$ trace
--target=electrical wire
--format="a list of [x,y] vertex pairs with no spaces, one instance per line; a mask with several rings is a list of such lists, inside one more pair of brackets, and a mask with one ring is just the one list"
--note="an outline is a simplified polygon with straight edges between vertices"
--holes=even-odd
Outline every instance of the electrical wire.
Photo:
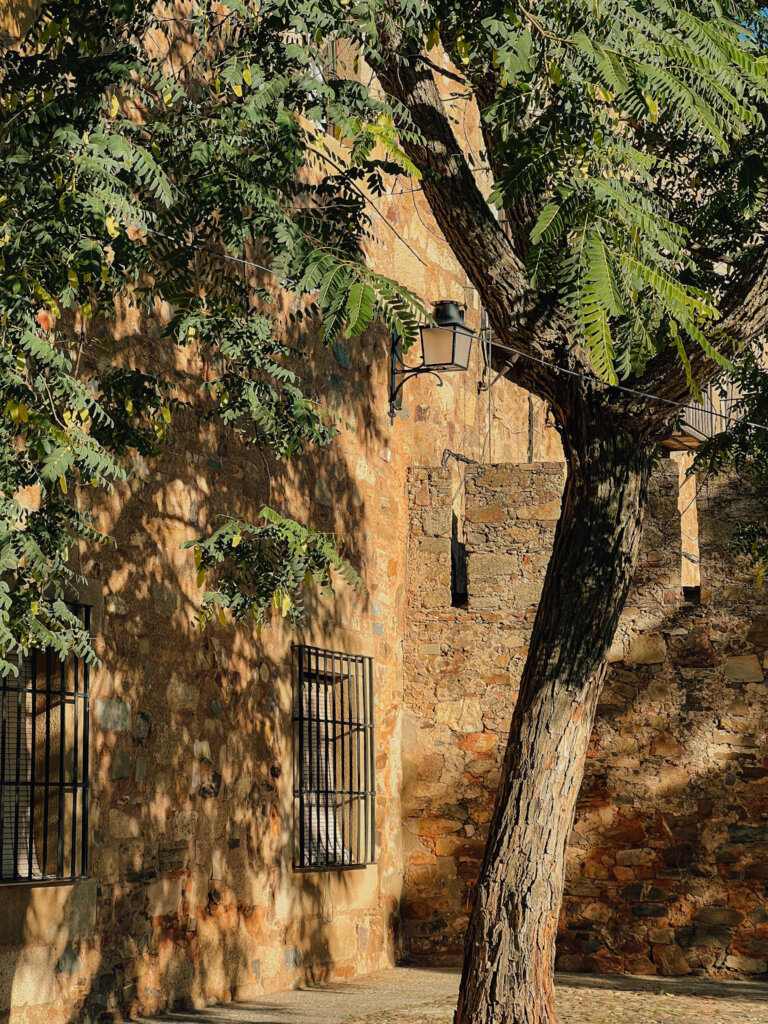
[[[680,411],[688,411],[695,412],[700,410],[695,406],[678,402],[646,391],[617,384],[609,384],[593,374],[572,370],[543,359],[523,350],[490,339],[488,345],[519,356],[566,375],[583,379],[606,388],[659,402]],[[768,425],[758,423],[743,419],[738,421],[744,423],[752,428],[768,432]],[[709,410],[709,414],[714,418],[723,420],[730,424],[733,420],[733,416]]]
[[[518,348],[490,339],[486,342],[489,346],[518,356],[565,375],[582,379],[604,388],[659,402],[681,412],[697,412],[700,408],[686,403],[681,403],[647,391],[618,384],[609,384],[593,374],[564,367]],[[274,271],[258,263],[217,250],[207,246],[203,246],[180,239],[153,228],[145,228],[148,232],[191,249],[207,253],[238,264],[260,270],[275,277],[280,276]],[[768,432],[768,425],[757,423],[750,420],[743,419],[739,421],[754,429]],[[733,422],[733,416],[710,410],[709,415],[729,424]]]
[[241,257],[237,257],[225,252],[220,251],[208,246],[203,246],[177,238],[166,233],[150,227],[145,227],[147,232],[197,251],[204,252],[238,264],[260,270],[275,277],[279,277],[278,273],[269,268]]

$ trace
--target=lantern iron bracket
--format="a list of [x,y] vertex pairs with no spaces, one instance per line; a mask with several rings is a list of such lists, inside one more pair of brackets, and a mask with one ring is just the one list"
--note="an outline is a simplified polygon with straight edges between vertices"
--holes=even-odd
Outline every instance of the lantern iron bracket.
[[[397,333],[393,331],[391,349],[391,366],[389,404],[389,412],[390,422],[393,424],[397,409],[401,407],[398,403],[403,387],[407,381],[415,377],[428,374],[435,377],[439,387],[443,385],[442,379],[436,371],[425,366],[410,367],[403,362],[400,344],[400,338]],[[401,378],[398,384],[398,377]]]

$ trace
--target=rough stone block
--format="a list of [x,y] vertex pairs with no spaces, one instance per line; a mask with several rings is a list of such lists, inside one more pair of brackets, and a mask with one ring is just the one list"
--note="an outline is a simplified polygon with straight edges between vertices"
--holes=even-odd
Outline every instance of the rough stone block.
[[435,509],[425,510],[422,514],[422,522],[424,533],[429,536],[449,537],[452,529],[452,513],[450,508],[433,510]]
[[129,778],[132,773],[132,765],[130,755],[124,751],[120,751],[115,756],[110,767],[110,779],[115,780],[120,780]]
[[678,929],[678,935],[682,946],[716,948],[727,949],[733,936],[731,930],[723,926],[713,926],[707,927],[693,927],[689,938],[687,929]]
[[481,582],[491,577],[504,576],[510,577],[518,571],[519,563],[517,556],[492,553],[487,554],[471,553],[468,557],[468,573],[471,579]]
[[653,960],[660,973],[665,976],[680,976],[691,973],[691,968],[680,946],[674,943],[667,944],[653,944],[652,953]]
[[300,949],[296,947],[289,947],[284,949],[283,956],[285,966],[291,969],[299,969],[302,965],[303,959],[302,954]]
[[714,665],[718,659],[705,628],[693,629],[685,638],[673,637],[670,641],[670,657],[674,664],[687,667],[706,667]]
[[443,607],[450,607],[452,597],[450,587],[436,587],[436,588],[423,594],[422,604],[425,609]]
[[476,523],[500,523],[504,521],[505,516],[504,511],[499,504],[473,508],[467,508],[466,517],[467,522]]
[[314,492],[314,499],[317,503],[327,507],[334,507],[334,499],[330,488],[324,477],[319,477],[316,482]]
[[750,974],[760,974],[765,973],[768,968],[768,963],[764,960],[746,956],[733,954],[726,956],[724,965],[728,969]]
[[177,912],[181,904],[183,878],[160,878],[147,887],[147,912],[150,917],[163,917]]
[[480,700],[475,698],[465,698],[458,700],[451,700],[441,701],[436,707],[436,721],[441,724],[445,724],[452,730],[457,732],[474,733],[481,732],[483,728],[482,717],[482,706]]
[[628,866],[648,865],[653,863],[655,856],[655,850],[648,848],[636,848],[616,851],[616,860],[618,864]]
[[637,664],[659,664],[665,662],[667,655],[667,650],[664,638],[660,634],[652,633],[633,637],[630,642],[629,649],[629,656],[631,661]]
[[419,551],[424,554],[441,555],[450,555],[451,546],[451,542],[450,538],[434,537],[428,537],[421,540],[419,544]]
[[521,505],[516,510],[518,519],[523,520],[538,520],[550,522],[555,521],[559,518],[561,509],[561,499],[551,501],[532,505]]
[[113,808],[109,812],[109,833],[112,839],[130,839],[139,837],[141,834],[141,824],[139,818]]
[[747,641],[761,647],[768,647],[768,615],[759,615],[753,620],[749,631],[747,635]]
[[652,755],[676,759],[682,756],[684,752],[684,747],[673,738],[667,731],[658,735],[652,740],[650,749]]
[[126,701],[106,699],[108,700],[96,700],[95,705],[96,717],[100,725],[104,730],[115,731],[129,731],[131,727],[131,707]]
[[666,917],[669,908],[664,904],[654,903],[641,903],[633,906],[632,910],[634,915],[641,918],[659,918]]
[[543,573],[540,581],[516,580],[512,582],[511,591],[511,603],[514,608],[523,609],[536,605],[540,599],[543,587]]
[[706,906],[701,909],[696,922],[711,925],[738,926],[744,919],[744,913],[736,908],[717,906]]
[[197,705],[199,696],[197,688],[193,685],[187,682],[175,673],[171,679],[166,691],[166,699],[169,707],[174,710],[194,710]]
[[724,668],[726,678],[734,682],[759,682],[763,680],[763,672],[758,655],[733,656],[726,660]]

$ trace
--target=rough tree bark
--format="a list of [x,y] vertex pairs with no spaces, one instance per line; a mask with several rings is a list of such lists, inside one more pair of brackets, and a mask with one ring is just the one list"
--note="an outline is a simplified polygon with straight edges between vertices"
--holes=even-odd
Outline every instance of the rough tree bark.
[[[495,221],[453,132],[427,58],[414,53],[403,59],[394,29],[381,30],[382,55],[373,65],[385,90],[408,109],[424,140],[402,145],[423,172],[423,190],[438,225],[477,291],[498,339],[528,356],[511,363],[507,354],[494,357],[509,378],[548,402],[563,440],[568,470],[562,509],[511,726],[498,793],[468,933],[456,1024],[554,1024],[553,980],[556,930],[563,890],[566,849],[604,671],[604,659],[615,632],[635,568],[652,460],[674,414],[674,404],[689,401],[688,383],[673,351],[654,358],[635,388],[661,396],[668,404],[606,388],[594,380],[587,354],[573,339],[561,310],[531,290],[524,269],[519,239],[508,237]],[[724,330],[744,343],[768,329],[768,272],[765,260],[724,296]],[[692,371],[702,387],[718,370],[702,351],[692,354]]]
[[600,422],[578,427],[579,447],[568,452],[568,471],[561,514],[513,718],[492,822],[468,933],[456,1024],[541,1024],[554,1021],[553,980],[556,929],[563,892],[566,849],[603,676],[605,654],[611,642],[635,567],[651,464],[645,444],[638,446],[638,439]]

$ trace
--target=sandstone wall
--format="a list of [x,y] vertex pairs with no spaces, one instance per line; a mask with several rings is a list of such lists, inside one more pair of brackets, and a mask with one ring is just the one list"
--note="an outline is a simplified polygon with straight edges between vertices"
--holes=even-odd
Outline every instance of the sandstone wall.
[[[683,601],[678,466],[668,459],[656,469],[638,572],[614,644],[569,849],[567,887],[558,945],[558,965],[563,969],[654,974],[764,972],[768,955],[768,915],[765,897],[768,856],[767,750],[768,696],[763,680],[768,658],[768,600],[727,548],[732,521],[755,513],[755,504],[738,480],[721,481],[699,493],[702,603]],[[498,777],[498,769],[558,509],[563,470],[561,465],[474,467],[467,475],[466,512],[468,599],[465,608],[450,607],[450,594],[432,583],[449,577],[445,476],[440,470],[417,470],[412,474],[408,630],[404,654],[403,809],[405,834],[404,947],[407,957],[452,960],[458,959]]]
[[[165,458],[132,461],[133,479],[93,506],[101,526],[117,540],[114,548],[79,547],[76,567],[89,580],[83,596],[94,605],[94,629],[102,663],[91,679],[91,802],[90,878],[70,885],[0,885],[0,1019],[26,1023],[111,1019],[115,1013],[156,1013],[179,1003],[201,1006],[317,980],[361,973],[394,961],[400,949],[402,644],[407,527],[406,472],[411,463],[438,462],[445,447],[479,458],[488,439],[488,403],[476,398],[481,359],[476,351],[470,373],[448,375],[439,389],[432,378],[412,382],[393,425],[387,414],[389,337],[377,326],[361,338],[344,339],[323,352],[311,335],[293,337],[305,353],[297,368],[337,415],[343,432],[331,447],[281,465],[261,452],[244,450],[230,433],[189,412],[179,411]],[[363,871],[301,875],[292,871],[291,642],[303,642],[375,657],[377,864]],[[219,513],[255,514],[263,503],[345,538],[345,554],[360,569],[368,591],[359,597],[342,587],[334,601],[307,594],[308,626],[294,635],[277,620],[258,640],[251,627],[223,628],[216,622],[202,634],[192,625],[200,597],[192,553],[178,546],[212,527]],[[118,343],[106,353],[94,337],[94,356],[159,369],[178,384],[181,397],[193,397],[208,369],[165,338],[162,309],[154,323],[140,324],[129,310],[116,326]],[[465,298],[464,279],[443,249],[411,219],[399,229],[417,254],[427,296]],[[494,413],[510,425],[527,426],[528,396],[506,384],[493,393]],[[501,432],[493,440],[506,459],[519,458],[527,441]],[[383,269],[397,269],[389,238],[380,255]],[[479,307],[469,291],[469,323],[479,327]],[[456,490],[462,475],[454,462],[446,477]],[[405,220],[401,206],[391,199],[390,217]],[[291,300],[281,295],[278,303],[287,314]],[[93,501],[87,489],[77,500]]]
[[[83,596],[94,605],[94,628],[102,663],[91,680],[91,877],[71,885],[0,885],[0,1019],[27,1024],[107,1020],[120,1013],[153,1014],[180,1003],[202,1006],[329,977],[354,975],[393,962],[400,949],[399,903],[402,885],[401,767],[402,673],[407,528],[406,472],[409,465],[438,464],[445,448],[475,459],[558,458],[560,440],[546,422],[546,405],[504,382],[479,395],[482,360],[476,349],[469,374],[446,375],[439,389],[431,376],[409,382],[393,425],[387,415],[389,337],[377,326],[361,338],[343,339],[323,353],[312,335],[291,338],[305,351],[298,368],[338,417],[343,433],[331,448],[281,466],[258,451],[245,452],[230,434],[189,414],[178,415],[167,458],[133,462],[134,477],[94,507],[101,526],[115,536],[116,548],[79,547],[77,567],[89,580]],[[296,640],[375,657],[377,864],[362,872],[296,875],[292,869],[290,646]],[[334,603],[308,596],[308,626],[293,636],[278,622],[258,640],[251,629],[211,625],[203,636],[192,627],[199,596],[191,553],[178,546],[211,527],[219,513],[254,514],[263,503],[346,538],[345,554],[362,572],[368,591],[360,599],[342,589]],[[431,302],[450,298],[467,304],[467,322],[477,330],[482,323],[478,298],[436,228],[423,195],[404,178],[376,199],[371,215],[370,262]],[[190,398],[209,369],[175,347],[164,333],[165,310],[143,325],[129,311],[117,325],[92,325],[83,362],[108,361],[161,369]],[[14,40],[28,22],[33,0],[16,0],[0,13],[0,30]],[[460,512],[464,465],[452,461],[444,477]],[[474,144],[479,137],[472,110],[464,126]],[[287,315],[293,300],[276,294],[276,309]]]

